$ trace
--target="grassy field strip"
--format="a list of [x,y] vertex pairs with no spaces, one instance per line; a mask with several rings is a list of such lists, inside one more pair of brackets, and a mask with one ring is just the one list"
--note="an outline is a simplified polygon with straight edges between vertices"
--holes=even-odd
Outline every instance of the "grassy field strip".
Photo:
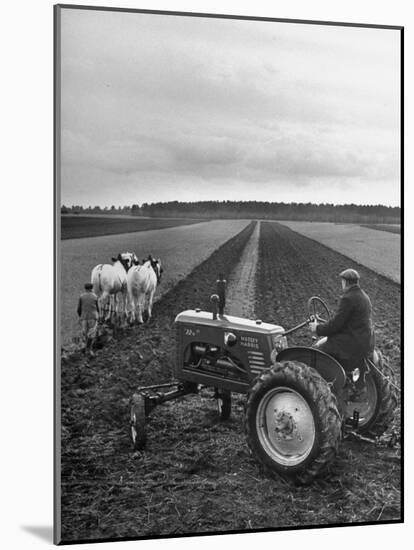
[[280,223],[303,235],[319,242],[396,282],[400,283],[400,235],[383,231],[378,231],[351,224],[338,224],[322,222],[281,221]]
[[80,238],[85,238],[99,236],[116,234],[131,233],[156,229],[163,229],[171,227],[199,223],[199,220],[189,219],[144,218],[138,217],[130,218],[125,218],[106,216],[97,217],[91,216],[61,216],[61,240]]
[[123,251],[134,251],[141,259],[150,253],[161,259],[164,270],[163,279],[156,296],[163,294],[187,275],[216,249],[226,241],[242,230],[250,222],[245,220],[228,220],[222,221],[207,222],[158,230],[150,230],[142,232],[111,235],[90,238],[70,239],[61,242],[61,264],[62,268],[61,279],[61,322],[62,344],[70,343],[72,337],[79,332],[76,310],[77,300],[84,283],[89,281],[92,268],[99,263],[111,263],[111,257]]
[[[84,217],[93,218],[100,218],[100,219],[104,218],[128,219],[167,219],[172,220],[177,219],[181,220],[185,218],[176,218],[169,216],[158,216],[155,218],[152,216],[140,216],[124,214],[114,214],[92,213],[84,213],[74,214],[68,213],[70,214],[61,214],[62,219],[67,218],[86,218]],[[184,219],[192,219],[187,217]]]
[[235,316],[250,318],[255,317],[256,272],[259,251],[260,221],[258,221],[252,234],[243,252],[239,262],[229,278],[226,294],[226,304],[227,312]]
[[400,234],[401,232],[401,226],[396,224],[386,224],[388,225],[380,224],[361,224],[361,227],[364,227],[373,230],[385,231],[388,232]]

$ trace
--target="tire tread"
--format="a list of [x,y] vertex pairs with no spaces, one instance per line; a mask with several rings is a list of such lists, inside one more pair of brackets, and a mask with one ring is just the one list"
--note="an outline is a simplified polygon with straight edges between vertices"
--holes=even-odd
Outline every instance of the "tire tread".
[[379,357],[378,368],[384,376],[375,371],[373,375],[375,379],[380,401],[378,409],[372,422],[364,430],[364,426],[359,432],[367,434],[376,437],[380,436],[387,430],[393,419],[396,408],[398,404],[397,392],[393,384],[395,384],[395,376],[394,372],[381,352],[377,350]]
[[[316,406],[321,428],[319,436],[320,442],[318,455],[302,469],[293,474],[296,481],[302,484],[309,483],[330,465],[336,456],[341,436],[342,419],[338,411],[335,395],[331,392],[328,384],[319,374],[316,370],[302,363],[294,361],[287,361],[282,363],[276,363],[269,369],[257,378],[248,393],[246,403],[245,430],[248,444],[254,455],[258,456],[256,450],[256,443],[249,427],[249,412],[254,396],[276,378],[278,385],[285,385],[304,388]],[[266,469],[273,471],[269,466],[261,461]]]

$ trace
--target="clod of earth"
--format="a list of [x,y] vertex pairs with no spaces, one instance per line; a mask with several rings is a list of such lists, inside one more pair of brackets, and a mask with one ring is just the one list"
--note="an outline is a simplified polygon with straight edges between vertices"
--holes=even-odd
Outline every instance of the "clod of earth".
[[[91,361],[82,356],[68,357],[62,362],[62,474],[62,537],[64,541],[113,537],[136,537],[178,534],[391,520],[401,518],[400,467],[398,448],[378,447],[367,442],[346,439],[329,474],[309,487],[296,487],[279,478],[268,478],[249,454],[242,427],[245,396],[234,394],[231,419],[218,423],[210,389],[155,409],[148,427],[148,445],[144,452],[131,453],[128,425],[128,399],[137,386],[169,381],[173,376],[175,342],[172,324],[177,312],[189,308],[210,309],[209,300],[218,273],[222,272],[230,282],[254,227],[253,223],[224,244],[156,303],[151,325],[125,329],[121,339],[108,342]],[[302,321],[307,298],[318,293],[334,310],[338,296],[337,274],[344,268],[356,266],[349,259],[276,223],[261,222],[254,296],[250,297],[256,317],[288,327]],[[400,337],[400,286],[358,265],[364,286],[372,298],[379,347],[385,350],[389,363],[395,367],[399,385]],[[295,333],[291,343],[309,344],[309,332]],[[388,433],[400,434],[400,410]],[[385,345],[392,340],[392,346],[386,350]],[[243,301],[247,294],[241,289]]]

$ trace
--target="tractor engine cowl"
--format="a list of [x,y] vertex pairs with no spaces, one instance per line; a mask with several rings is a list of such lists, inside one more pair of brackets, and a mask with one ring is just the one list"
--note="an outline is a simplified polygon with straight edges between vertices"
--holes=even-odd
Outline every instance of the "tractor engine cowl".
[[[176,378],[181,382],[207,385],[233,392],[247,393],[252,380],[271,364],[271,353],[280,354],[275,348],[284,350],[286,343],[286,338],[280,339],[276,336],[284,336],[284,330],[281,326],[263,322],[257,325],[256,320],[237,317],[228,314],[220,315],[218,311],[213,317],[210,311],[202,311],[193,309],[184,311],[178,314],[175,321],[177,339],[176,368]],[[216,297],[212,304],[219,305]]]

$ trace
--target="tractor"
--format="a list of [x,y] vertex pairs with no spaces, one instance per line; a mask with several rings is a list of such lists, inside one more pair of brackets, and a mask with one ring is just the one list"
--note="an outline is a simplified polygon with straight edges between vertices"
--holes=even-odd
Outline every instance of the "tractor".
[[341,439],[348,429],[364,437],[384,434],[391,420],[396,404],[396,387],[392,380],[392,373],[377,348],[359,363],[345,369],[335,358],[318,349],[320,342],[315,339],[309,347],[288,345],[288,335],[306,326],[313,320],[326,321],[330,318],[329,310],[321,298],[314,296],[308,300],[306,319],[298,325],[286,330],[281,326],[264,322],[259,319],[250,320],[225,314],[225,280],[220,274],[217,284],[217,292],[211,296],[212,312],[198,309],[182,311],[175,318],[176,343],[175,360],[175,380],[168,383],[138,388],[130,400],[130,431],[134,450],[142,450],[146,442],[146,421],[152,410],[163,402],[198,392],[203,385],[213,387],[219,415],[222,420],[228,419],[231,413],[231,393],[246,394],[244,425],[248,445],[252,454],[269,473],[292,478],[299,483],[306,484],[324,472],[334,459]]

